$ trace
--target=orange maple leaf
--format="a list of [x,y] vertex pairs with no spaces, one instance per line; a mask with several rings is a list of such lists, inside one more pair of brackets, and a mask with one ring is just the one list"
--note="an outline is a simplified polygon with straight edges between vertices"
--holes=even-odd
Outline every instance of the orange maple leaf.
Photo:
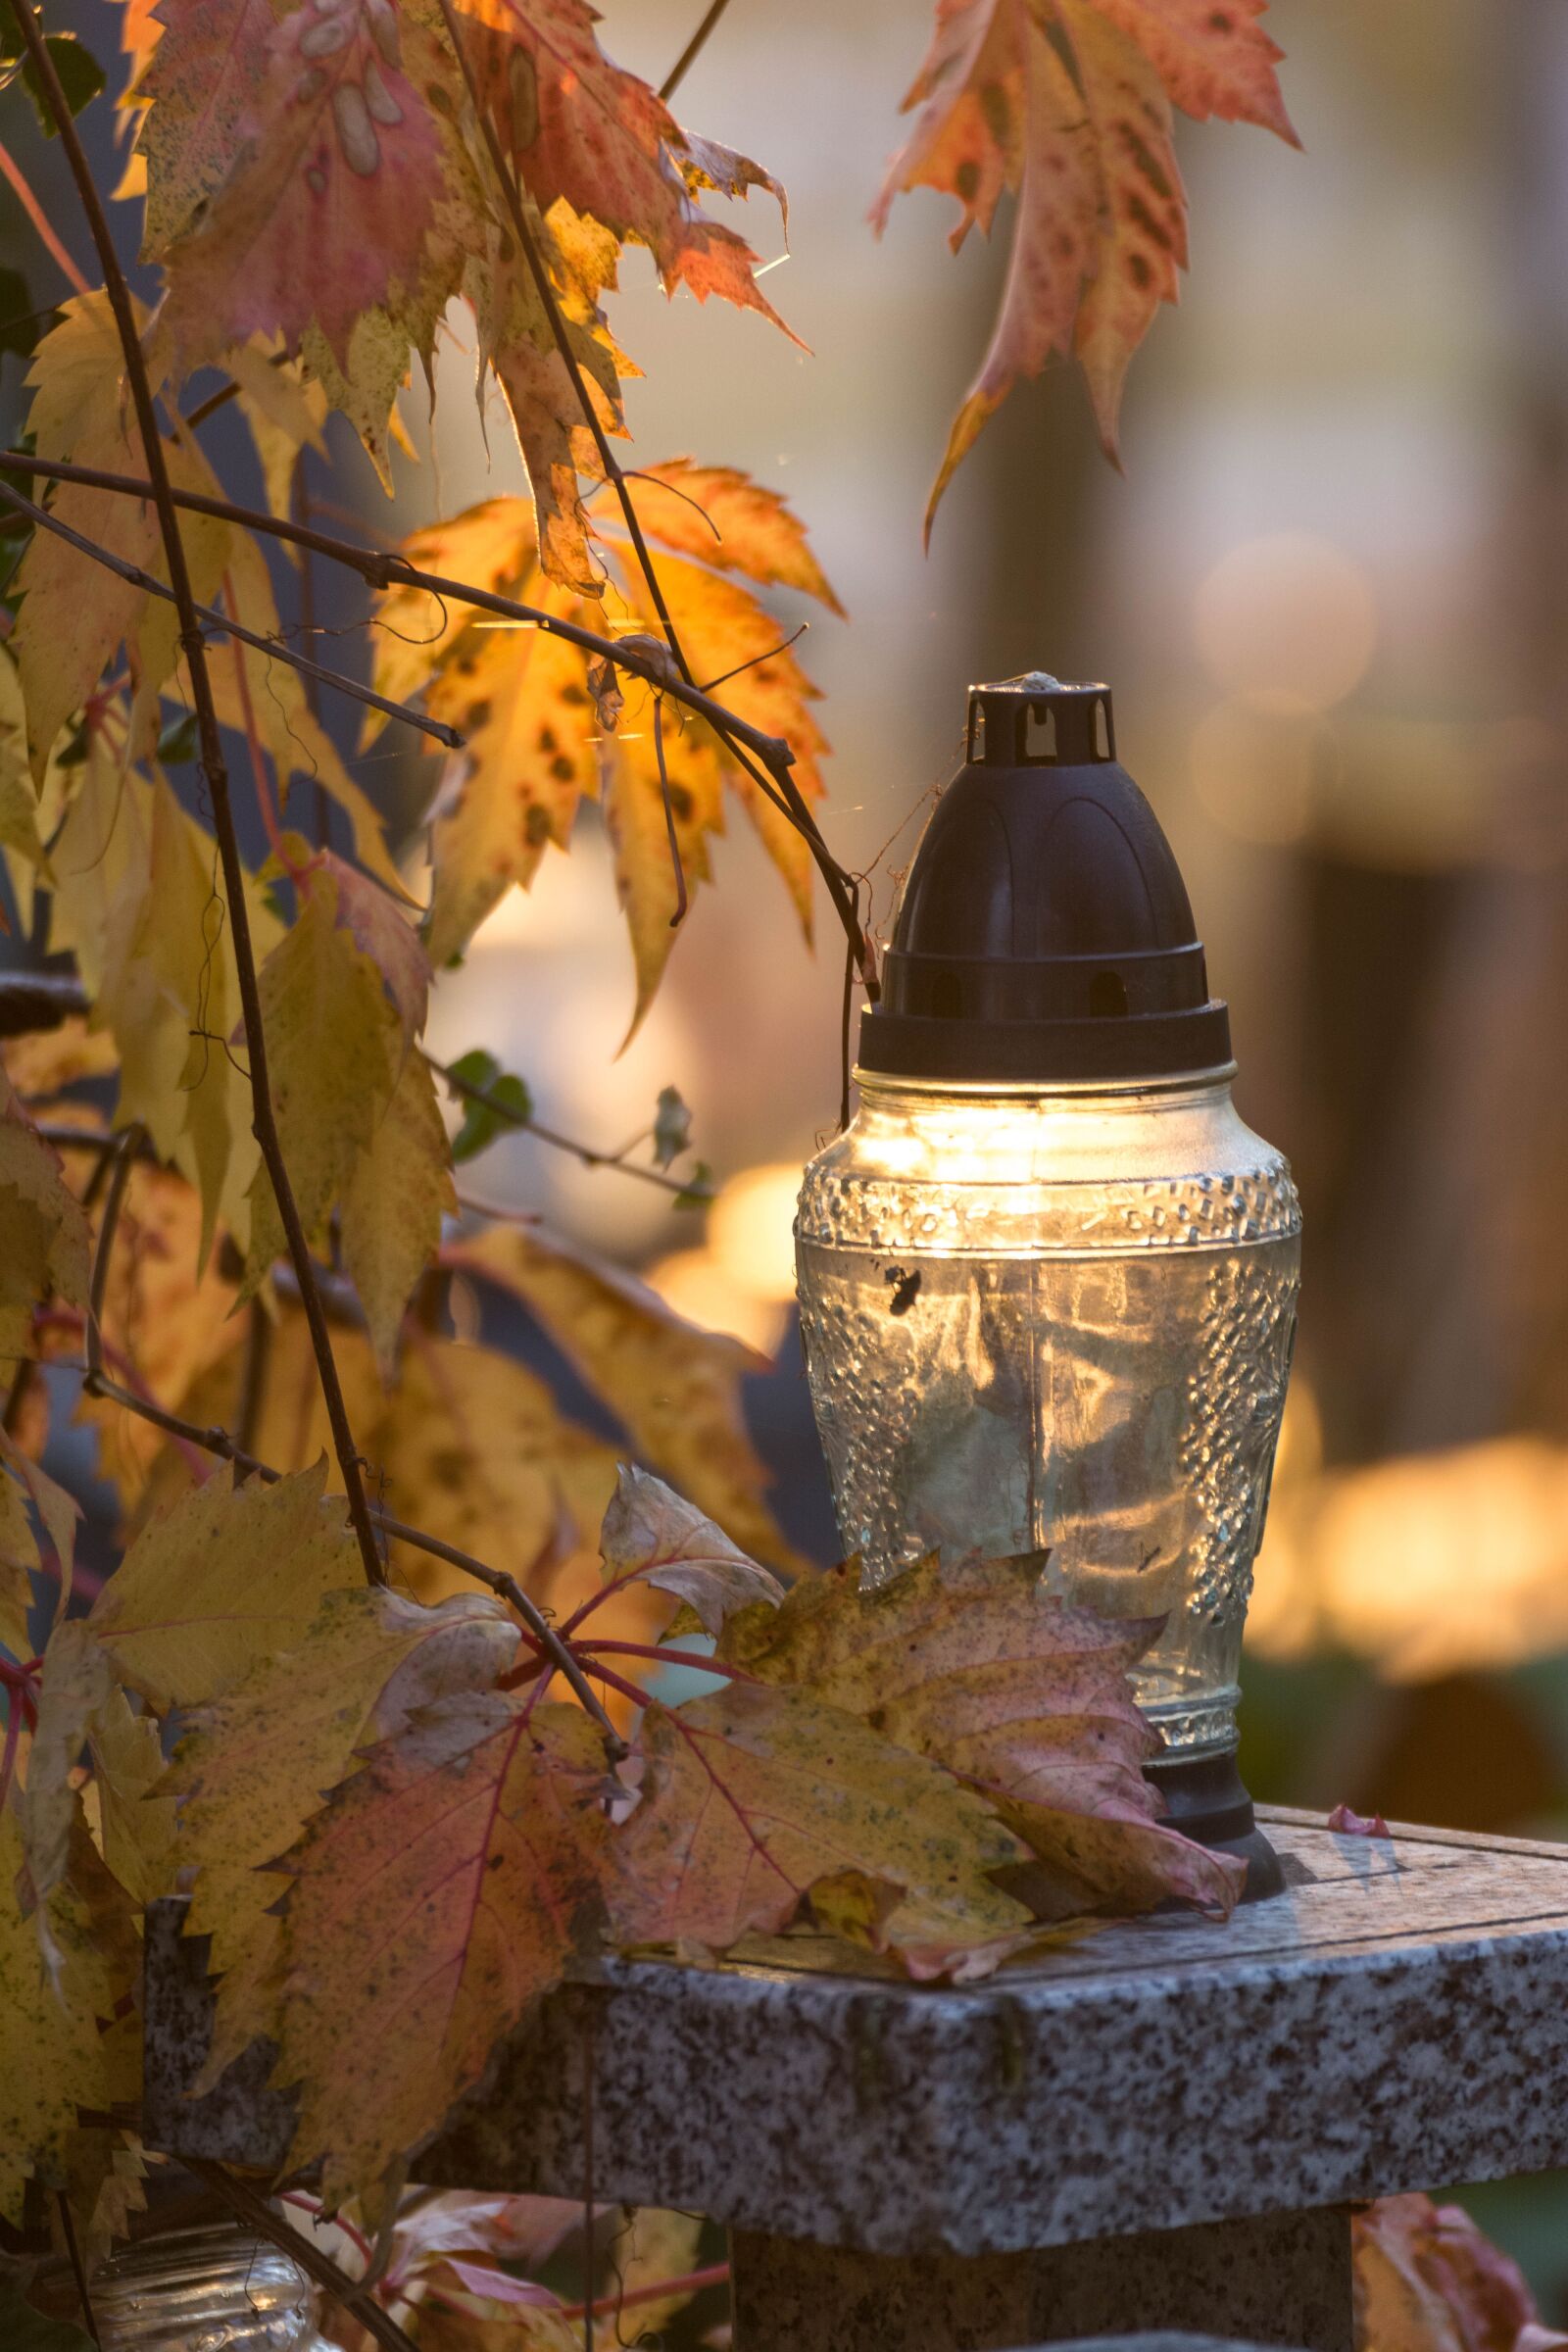
[[1162,300],[1175,302],[1187,253],[1187,201],[1172,142],[1172,105],[1192,115],[1252,122],[1297,144],[1273,70],[1282,54],[1258,24],[1263,0],[939,0],[936,36],[905,107],[921,109],[912,135],[894,161],[872,216],[880,231],[896,195],[922,184],[956,196],[962,210],[950,240],[956,251],[976,221],[988,234],[1004,191],[1017,198],[1013,249],[1001,312],[985,362],[958,412],[929,503],[925,530],[956,466],[1018,379],[1040,374],[1053,353],[1079,358],[1086,373],[1103,447],[1115,462],[1120,399],[1127,367]]

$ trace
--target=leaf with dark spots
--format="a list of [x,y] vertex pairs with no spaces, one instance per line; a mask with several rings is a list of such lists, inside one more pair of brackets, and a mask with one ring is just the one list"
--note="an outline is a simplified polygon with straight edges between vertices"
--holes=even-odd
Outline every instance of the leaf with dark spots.
[[873,217],[881,227],[896,194],[923,185],[956,196],[961,211],[951,240],[956,249],[976,222],[989,233],[1002,193],[1016,197],[1012,253],[1002,309],[984,365],[959,410],[930,502],[926,526],[955,469],[1018,379],[1040,374],[1053,355],[1076,355],[1085,368],[1103,446],[1114,460],[1121,393],[1127,366],[1162,300],[1174,301],[1186,257],[1186,200],[1171,141],[1172,109],[1262,124],[1295,143],[1273,70],[1281,54],[1257,23],[1267,0],[1237,0],[1222,11],[1201,0],[944,0],[932,47],[905,106],[920,110],[912,135],[892,167]]

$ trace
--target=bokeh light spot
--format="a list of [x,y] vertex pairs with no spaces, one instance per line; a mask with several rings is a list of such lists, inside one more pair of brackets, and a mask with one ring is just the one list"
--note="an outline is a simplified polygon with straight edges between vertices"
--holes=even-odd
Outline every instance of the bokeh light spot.
[[1342,548],[1308,533],[1284,533],[1249,540],[1220,559],[1200,587],[1193,613],[1198,654],[1217,685],[1255,710],[1280,713],[1323,711],[1344,701],[1364,679],[1376,649],[1379,615],[1368,574]]

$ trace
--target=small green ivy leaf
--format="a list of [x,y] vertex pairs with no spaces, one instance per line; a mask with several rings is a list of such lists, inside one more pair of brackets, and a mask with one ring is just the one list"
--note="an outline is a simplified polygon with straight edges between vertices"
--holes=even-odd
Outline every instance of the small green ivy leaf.
[[195,711],[185,711],[163,727],[157,746],[157,758],[164,766],[178,766],[196,760],[199,746],[198,725]]
[[712,1203],[711,1169],[707,1162],[699,1160],[694,1167],[687,1185],[674,1200],[673,1205],[676,1210],[687,1210],[710,1207]]
[[29,358],[43,329],[55,313],[47,307],[41,310],[35,308],[27,280],[20,270],[0,268],[0,353],[9,351],[24,359]]
[[658,1101],[654,1133],[654,1154],[656,1165],[667,1170],[674,1160],[689,1148],[691,1135],[691,1113],[677,1089],[667,1085],[661,1091]]
[[[94,56],[74,33],[50,33],[45,36],[47,48],[70,111],[74,118],[106,87],[106,74]],[[24,59],[24,46],[12,0],[0,0],[0,87],[8,87],[20,72],[45,134],[52,139],[58,130],[29,57]]]
[[[526,1125],[532,1116],[532,1100],[526,1085],[518,1078],[503,1071],[495,1056],[478,1048],[453,1062],[448,1069],[454,1093],[464,1101],[464,1121],[453,1144],[453,1161],[461,1163],[483,1152],[499,1135]],[[466,1089],[477,1090],[490,1100],[476,1102]]]

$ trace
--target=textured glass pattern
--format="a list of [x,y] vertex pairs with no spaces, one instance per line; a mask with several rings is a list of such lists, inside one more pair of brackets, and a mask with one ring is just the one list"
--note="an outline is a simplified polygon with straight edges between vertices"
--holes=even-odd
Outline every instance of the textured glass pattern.
[[1167,1618],[1139,1678],[1138,1696],[1174,1747],[1215,1746],[1233,1739],[1241,1638],[1290,1368],[1299,1269],[1299,1211],[1285,1162],[1241,1123],[1224,1083],[1131,1093],[981,1100],[866,1086],[858,1118],[808,1170],[797,1229],[802,1321],[813,1403],[833,1481],[842,1540],[878,1583],[929,1550],[1048,1551],[1047,1583],[1108,1616]]
[[92,2280],[93,2305],[104,2352],[307,2352],[315,2342],[315,2292],[306,2275],[283,2251],[226,2226],[179,2232],[141,2242],[102,2266]]

